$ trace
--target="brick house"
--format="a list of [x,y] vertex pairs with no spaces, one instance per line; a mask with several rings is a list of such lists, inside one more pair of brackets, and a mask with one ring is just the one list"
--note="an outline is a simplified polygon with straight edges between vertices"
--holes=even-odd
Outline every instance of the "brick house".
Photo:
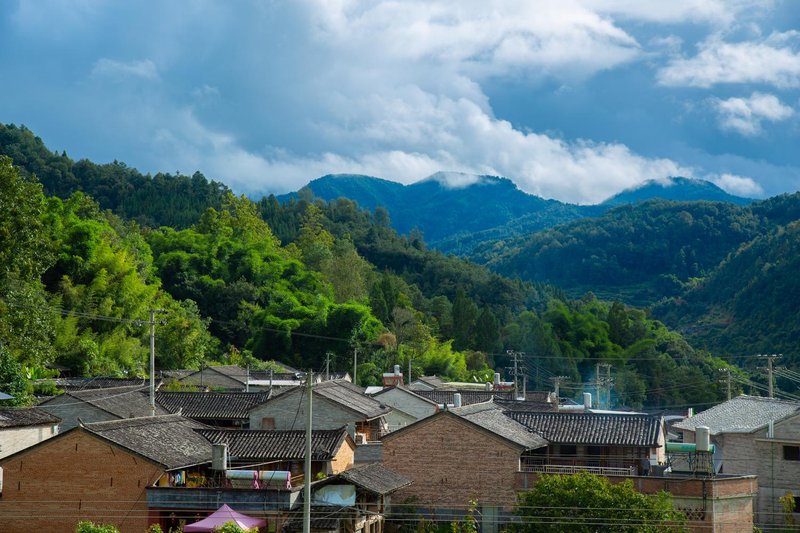
[[[725,474],[754,475],[758,476],[758,494],[755,501],[756,523],[765,526],[783,524],[784,517],[779,499],[789,491],[800,497],[800,402],[741,395],[675,424],[674,428],[682,434],[684,442],[691,443],[696,442],[696,429],[701,426],[708,427],[711,439],[716,448],[714,460],[717,471]],[[800,521],[800,514],[795,513],[795,519]],[[770,435],[770,423],[774,429]]]
[[58,434],[58,426],[60,419],[43,410],[34,407],[32,408],[0,408],[0,459],[52,437]]
[[[363,389],[345,380],[332,380],[315,384],[313,390],[312,424],[313,429],[337,429],[345,425],[358,444],[360,440],[371,441],[376,440],[388,430],[385,417],[392,409],[363,393]],[[281,430],[305,429],[306,400],[304,387],[295,387],[274,397],[262,404],[250,409],[250,429]]]
[[[61,419],[60,431],[64,432],[79,425],[81,421],[87,423],[116,420],[120,419],[150,416],[151,410],[146,384],[120,387],[89,389],[70,391],[58,396],[49,399],[39,404],[39,408]],[[156,415],[169,414],[162,406],[156,405]]]
[[115,420],[79,426],[0,460],[3,482],[0,497],[0,523],[5,533],[39,531],[73,533],[77,522],[84,520],[113,524],[123,532],[142,533],[149,523],[145,489],[168,472],[185,472],[201,468],[210,461],[211,449],[209,442],[193,430],[202,426],[196,422],[176,415]]
[[471,500],[477,500],[482,513],[487,517],[509,512],[516,501],[515,475],[520,469],[522,457],[532,451],[548,446],[546,441],[520,424],[510,419],[491,402],[457,409],[442,411],[382,437],[384,466],[413,481],[412,485],[402,489],[395,495],[395,503],[409,499],[416,500],[421,511],[440,520],[449,520],[464,513]]

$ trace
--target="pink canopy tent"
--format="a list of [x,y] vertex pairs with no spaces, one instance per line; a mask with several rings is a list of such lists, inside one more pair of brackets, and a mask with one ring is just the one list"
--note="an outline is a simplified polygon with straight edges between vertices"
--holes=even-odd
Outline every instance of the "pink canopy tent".
[[247,516],[235,511],[226,504],[203,520],[184,526],[183,532],[210,532],[228,522],[233,521],[241,528],[247,530],[266,526],[265,520]]

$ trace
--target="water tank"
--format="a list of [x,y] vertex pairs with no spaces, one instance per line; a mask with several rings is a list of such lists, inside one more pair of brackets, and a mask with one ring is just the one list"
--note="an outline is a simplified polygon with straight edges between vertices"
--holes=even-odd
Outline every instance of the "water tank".
[[223,443],[217,444],[212,444],[212,470],[225,470],[227,467],[227,444]]
[[457,408],[462,406],[462,398],[460,393],[457,392],[453,394],[453,406]]
[[394,365],[394,375],[399,376],[400,374],[400,365]]
[[494,373],[494,383],[495,387],[496,387],[500,385],[500,373]]
[[696,450],[699,452],[710,452],[710,429],[706,426],[698,426],[696,429]]
[[588,409],[587,410],[592,408],[592,394],[584,391],[583,396],[583,401],[584,409]]

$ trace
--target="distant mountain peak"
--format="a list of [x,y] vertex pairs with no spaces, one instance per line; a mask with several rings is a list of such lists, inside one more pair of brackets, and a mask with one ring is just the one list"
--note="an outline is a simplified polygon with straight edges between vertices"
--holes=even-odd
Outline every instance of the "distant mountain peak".
[[675,201],[723,201],[741,205],[749,204],[752,199],[731,195],[715,184],[706,180],[678,176],[647,180],[612,196],[599,205],[610,206],[626,204],[633,204],[652,199],[661,199]]
[[471,174],[462,172],[448,171],[439,171],[416,183],[435,182],[439,183],[442,187],[453,190],[465,189],[474,185],[493,185],[500,184],[505,182],[512,183],[509,179],[495,176]]

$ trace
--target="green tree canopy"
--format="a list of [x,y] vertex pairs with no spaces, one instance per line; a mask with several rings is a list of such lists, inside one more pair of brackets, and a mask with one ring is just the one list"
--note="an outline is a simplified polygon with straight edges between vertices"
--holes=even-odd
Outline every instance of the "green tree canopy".
[[532,490],[519,494],[515,512],[520,518],[520,523],[514,526],[516,532],[545,533],[593,533],[610,532],[621,533],[684,532],[685,515],[674,509],[671,494],[664,492],[653,495],[645,495],[635,490],[631,480],[614,484],[604,477],[586,473],[569,475],[543,475],[536,483]]

